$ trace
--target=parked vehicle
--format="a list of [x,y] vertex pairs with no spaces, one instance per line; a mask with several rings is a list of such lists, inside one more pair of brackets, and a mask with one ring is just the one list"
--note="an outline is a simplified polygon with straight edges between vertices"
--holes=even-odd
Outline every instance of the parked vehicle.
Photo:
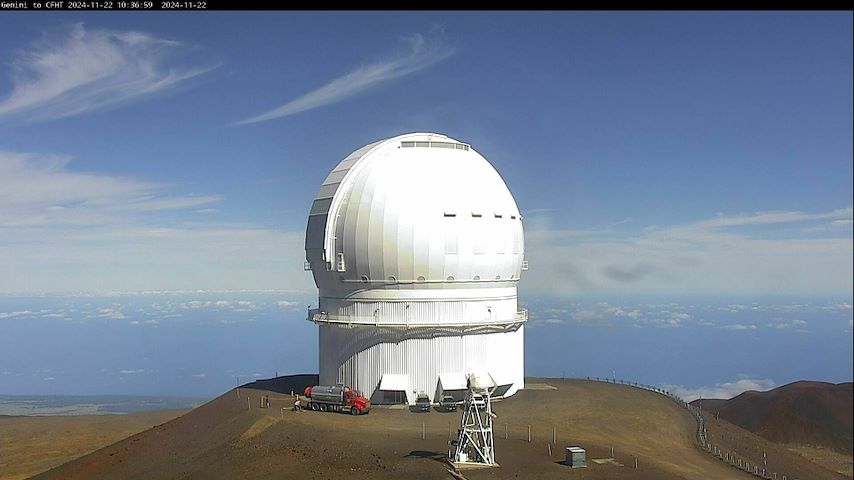
[[431,408],[431,402],[429,398],[426,394],[419,394],[416,399],[414,410],[416,412],[429,412]]
[[333,386],[310,386],[305,389],[305,396],[309,398],[308,407],[314,411],[333,411],[349,413],[353,415],[358,415],[369,412],[370,408],[370,401],[366,398],[362,396],[360,392],[340,384]]
[[457,411],[458,406],[457,403],[453,397],[445,395],[441,399],[439,403],[439,410],[446,412],[452,412]]

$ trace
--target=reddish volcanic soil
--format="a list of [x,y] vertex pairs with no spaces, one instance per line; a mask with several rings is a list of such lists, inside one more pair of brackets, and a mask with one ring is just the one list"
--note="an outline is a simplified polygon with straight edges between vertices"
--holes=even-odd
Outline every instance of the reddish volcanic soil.
[[[289,411],[292,402],[289,395],[259,388],[289,392],[289,388],[276,380],[234,390],[176,419],[39,475],[39,479],[244,479],[297,478],[450,479],[445,461],[449,431],[456,431],[461,413],[416,413],[401,408],[374,408],[370,414],[356,417],[345,414]],[[581,380],[527,379],[530,388],[505,401],[496,402],[495,444],[499,468],[462,471],[466,479],[507,478],[541,479],[552,478],[605,479],[743,479],[753,478],[728,466],[696,447],[695,439],[696,422],[691,414],[663,395],[627,386]],[[818,479],[844,478],[791,453],[793,468],[789,478]],[[564,446],[579,445],[588,450],[588,469],[572,469],[562,464]],[[271,408],[259,408],[260,395],[271,396]],[[758,437],[751,439],[761,448],[770,448],[772,444]],[[614,461],[599,464],[592,460],[611,457],[612,446]],[[553,428],[557,441],[548,455]],[[548,390],[537,384],[547,384],[557,388]],[[526,438],[531,424],[531,442]],[[508,438],[503,438],[506,423]]]
[[[719,412],[719,417],[771,441],[784,444],[826,447],[851,456],[854,439],[854,400],[854,386],[851,382],[838,384],[807,381],[799,381],[766,392],[748,391],[729,400],[702,400],[701,407],[712,415]],[[691,403],[700,405],[699,400]]]

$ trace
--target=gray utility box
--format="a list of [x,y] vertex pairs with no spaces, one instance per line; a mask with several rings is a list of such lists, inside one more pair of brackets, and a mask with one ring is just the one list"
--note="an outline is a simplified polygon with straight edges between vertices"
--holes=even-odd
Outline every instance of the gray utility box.
[[566,457],[565,464],[574,468],[585,467],[587,466],[586,459],[586,451],[582,448],[575,446],[571,446],[566,448]]

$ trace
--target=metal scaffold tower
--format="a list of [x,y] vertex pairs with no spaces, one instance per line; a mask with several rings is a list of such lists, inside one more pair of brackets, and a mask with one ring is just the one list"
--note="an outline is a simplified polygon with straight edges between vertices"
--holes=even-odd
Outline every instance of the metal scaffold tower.
[[467,390],[461,422],[453,460],[455,464],[463,464],[491,466],[497,466],[494,453],[493,420],[496,416],[491,410],[491,395],[497,387],[490,375],[488,379],[472,374],[468,375]]

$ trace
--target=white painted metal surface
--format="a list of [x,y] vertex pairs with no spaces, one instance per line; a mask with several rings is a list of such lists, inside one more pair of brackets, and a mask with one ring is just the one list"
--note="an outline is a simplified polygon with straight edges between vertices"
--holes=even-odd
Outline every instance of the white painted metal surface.
[[306,236],[306,257],[319,290],[319,308],[310,312],[309,318],[320,326],[320,383],[343,382],[369,395],[377,391],[383,374],[408,375],[409,391],[436,392],[439,372],[464,374],[478,368],[514,385],[506,390],[508,396],[523,386],[523,325],[528,316],[517,305],[517,283],[523,270],[524,248],[522,217],[505,183],[489,162],[470,146],[436,133],[413,133],[379,141],[356,150],[335,167],[321,187],[311,209]]
[[454,372],[456,373],[440,373],[439,376],[440,381],[444,390],[463,390],[467,388],[466,376],[462,373]]
[[454,463],[460,465],[469,464],[491,466],[497,465],[495,459],[493,429],[493,420],[495,416],[491,409],[491,397],[497,385],[488,377],[472,374],[468,378],[468,387],[465,399],[454,457]]
[[383,374],[381,380],[379,389],[387,391],[407,391],[409,388],[409,384],[408,375],[392,374]]

